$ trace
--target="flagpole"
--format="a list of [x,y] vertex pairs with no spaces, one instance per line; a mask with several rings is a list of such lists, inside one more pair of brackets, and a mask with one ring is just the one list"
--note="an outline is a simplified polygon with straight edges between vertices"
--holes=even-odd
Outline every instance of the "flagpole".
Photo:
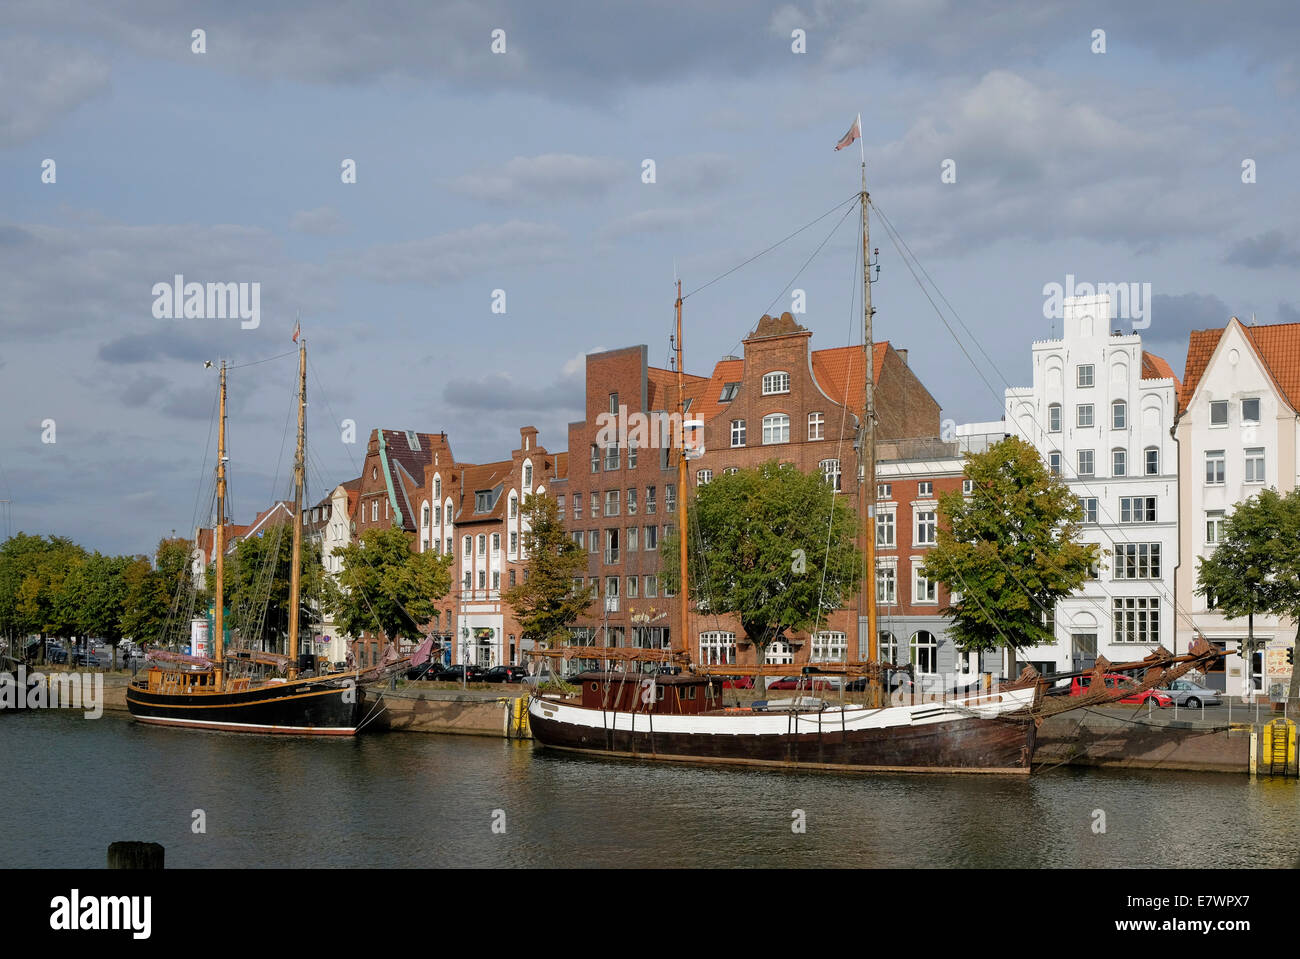
[[861,116],[859,112],[857,116],[858,140],[860,148],[860,153],[862,169],[863,189],[865,193],[865,153],[861,123]]

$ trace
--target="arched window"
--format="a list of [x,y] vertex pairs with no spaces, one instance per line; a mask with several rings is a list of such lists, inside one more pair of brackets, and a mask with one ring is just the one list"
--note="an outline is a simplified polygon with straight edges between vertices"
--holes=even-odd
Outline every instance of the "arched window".
[[1127,428],[1127,405],[1125,401],[1121,400],[1117,400],[1112,403],[1112,429],[1123,429]]
[[937,641],[934,635],[926,630],[920,630],[912,635],[910,642],[910,661],[918,673],[925,674],[933,674],[938,672],[937,665]]
[[790,376],[788,372],[778,371],[765,374],[762,381],[762,395],[768,395],[788,393],[790,389]]
[[768,644],[765,650],[765,663],[770,664],[793,664],[793,650],[787,641],[778,639]]
[[789,416],[785,414],[769,414],[763,418],[762,424],[763,434],[762,443],[766,445],[788,443],[790,438],[789,429]]
[[524,492],[531,492],[533,484],[533,467],[530,460],[525,460],[523,467],[523,472],[522,485]]
[[837,459],[829,459],[820,461],[819,466],[823,474],[825,481],[838,491],[841,489],[841,474],[840,461]]

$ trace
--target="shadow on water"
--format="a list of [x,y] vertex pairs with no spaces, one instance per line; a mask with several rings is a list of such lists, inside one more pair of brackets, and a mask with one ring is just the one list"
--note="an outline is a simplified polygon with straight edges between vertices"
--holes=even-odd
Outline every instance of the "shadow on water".
[[[257,737],[141,726],[116,713],[91,722],[79,714],[49,711],[0,718],[6,745],[7,800],[0,804],[0,861],[17,867],[101,867],[110,841],[151,839],[166,846],[168,866],[315,867],[597,866],[610,867],[1137,867],[1186,862],[1225,867],[1291,866],[1300,840],[1294,781],[1249,780],[1244,776],[1063,767],[1032,776],[873,776],[615,761],[537,751],[529,744],[485,738],[391,733],[350,739]],[[193,830],[200,809],[206,831]]]

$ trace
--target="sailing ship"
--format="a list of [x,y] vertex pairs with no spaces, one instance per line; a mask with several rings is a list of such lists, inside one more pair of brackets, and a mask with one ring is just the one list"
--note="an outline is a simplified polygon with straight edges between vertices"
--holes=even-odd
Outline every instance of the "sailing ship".
[[[729,709],[723,703],[722,674],[787,674],[790,666],[712,667],[692,663],[688,647],[687,462],[696,452],[702,422],[685,420],[681,283],[677,283],[675,338],[678,406],[684,424],[677,450],[680,589],[679,619],[670,650],[574,647],[535,651],[544,657],[605,658],[605,668],[581,672],[572,681],[580,686],[579,696],[535,695],[528,704],[532,737],[545,748],[622,758],[871,772],[990,773],[1029,774],[1033,760],[1037,727],[1044,714],[1100,703],[1110,696],[1095,675],[1089,695],[1070,704],[1057,699],[1044,707],[1044,684],[1031,666],[1012,682],[927,701],[883,703],[881,680],[892,671],[910,671],[910,667],[877,662],[874,505],[875,455],[870,242],[864,161],[860,195],[864,304],[863,329],[865,388],[858,440],[861,468],[859,514],[866,560],[863,591],[869,652],[865,662],[805,666],[803,672],[869,677],[871,705],[831,704],[811,695]],[[1175,678],[1213,654],[1205,648],[1177,658],[1161,649],[1131,669],[1146,669],[1145,688]],[[654,672],[635,671],[632,664],[658,665]],[[611,661],[619,661],[626,669],[609,669]]]
[[[303,532],[302,512],[305,452],[306,338],[299,345],[298,425],[289,602],[287,655],[248,649],[225,650],[224,595],[226,468],[226,364],[221,364],[218,439],[215,540],[215,591],[213,621],[213,655],[209,658],[160,649],[149,650],[150,668],[127,687],[126,700],[131,715],[141,723],[245,733],[350,736],[373,724],[382,714],[382,702],[367,693],[366,686],[382,681],[414,659],[399,657],[391,645],[380,663],[367,669],[316,674],[314,655],[299,655],[300,563]],[[428,641],[415,654],[428,656]]]

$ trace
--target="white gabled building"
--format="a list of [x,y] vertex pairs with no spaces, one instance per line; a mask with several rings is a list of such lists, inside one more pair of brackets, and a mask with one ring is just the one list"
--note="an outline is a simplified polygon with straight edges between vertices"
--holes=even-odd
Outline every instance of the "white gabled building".
[[[1246,619],[1230,620],[1209,608],[1205,597],[1195,595],[1198,558],[1212,554],[1221,533],[1223,520],[1241,502],[1272,486],[1284,495],[1300,483],[1300,323],[1246,326],[1233,316],[1223,330],[1192,331],[1175,432],[1183,480],[1180,493],[1181,538],[1176,577],[1178,600],[1191,616],[1178,622],[1178,648],[1185,651],[1197,631],[1210,641],[1233,651],[1247,635]],[[1208,674],[1209,683],[1234,695],[1244,695],[1252,690],[1267,692],[1269,685],[1290,679],[1284,651],[1295,643],[1296,622],[1260,613],[1254,617],[1254,637],[1265,646],[1247,665],[1236,655],[1227,656],[1222,670]]]
[[1109,296],[1066,298],[1062,338],[1033,343],[1033,386],[1006,390],[1005,430],[1038,447],[1049,466],[1071,487],[1085,508],[1082,541],[1100,544],[1104,552],[1097,578],[1088,581],[1079,593],[1059,602],[1055,612],[1055,644],[1021,652],[1020,659],[1034,663],[1041,671],[1073,670],[1090,666],[1098,653],[1113,662],[1140,659],[1160,645],[1172,650],[1175,636],[1174,567],[1177,560],[1178,489],[1176,448],[1171,434],[1180,385],[1166,361],[1143,350],[1140,335],[1112,333]]

